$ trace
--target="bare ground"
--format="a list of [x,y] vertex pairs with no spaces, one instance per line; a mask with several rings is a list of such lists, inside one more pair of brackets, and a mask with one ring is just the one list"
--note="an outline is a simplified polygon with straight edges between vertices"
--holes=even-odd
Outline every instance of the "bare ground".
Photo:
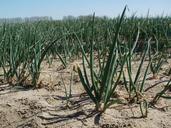
[[[105,128],[171,128],[171,100],[160,99],[155,108],[150,106],[147,118],[141,118],[140,108],[138,104],[128,104],[124,98],[127,94],[121,89],[124,87],[120,86],[117,90],[117,94],[120,100],[120,101],[113,105],[108,109],[100,116],[94,109],[94,105],[90,99],[84,93],[83,95],[84,90],[82,86],[76,73],[74,74],[73,78],[72,93],[72,97],[67,101],[64,86],[65,85],[68,91],[69,89],[72,68],[73,62],[67,68],[67,69],[63,69],[56,60],[49,68],[48,64],[44,63],[41,75],[40,80],[44,83],[45,87],[38,89],[28,89],[20,87],[11,87],[8,85],[0,84],[0,128],[65,128],[96,128],[100,127]],[[159,91],[166,82],[162,82],[161,84],[157,84],[153,89],[151,89],[145,94],[149,101],[158,91]],[[169,79],[161,72],[160,79],[146,81],[146,88],[147,88],[159,82]],[[170,64],[166,64],[163,68],[163,73]]]

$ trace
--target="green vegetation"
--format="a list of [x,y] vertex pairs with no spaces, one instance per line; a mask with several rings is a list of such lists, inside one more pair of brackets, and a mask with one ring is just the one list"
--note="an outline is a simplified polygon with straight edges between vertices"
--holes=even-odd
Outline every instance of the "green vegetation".
[[[129,95],[128,103],[136,103],[140,104],[140,109],[143,117],[147,116],[147,110],[149,105],[148,101],[144,98],[144,87],[146,86],[145,82],[148,74],[151,74],[155,77],[160,71],[163,64],[168,58],[167,54],[167,49],[171,47],[171,18],[167,17],[147,18],[139,18],[133,15],[132,17],[126,17],[125,14],[127,9],[125,7],[122,15],[112,19],[104,17],[103,18],[97,17],[95,15],[61,20],[62,21],[54,21],[48,20],[36,22],[6,23],[0,24],[0,66],[3,71],[0,75],[3,77],[4,81],[14,86],[16,85],[37,87],[39,80],[42,62],[47,61],[50,65],[57,56],[65,68],[72,59],[82,57],[83,65],[75,67],[78,73],[82,84],[86,92],[93,102],[95,103],[97,111],[103,112],[111,105],[117,102],[117,100],[112,98],[116,89],[122,80],[125,88],[125,89]],[[159,98],[171,98],[168,96],[164,96],[165,92],[169,90],[171,85],[169,81],[165,88],[156,94],[153,103],[156,103]],[[134,74],[133,73],[135,70],[133,64],[136,58],[139,58],[140,62]],[[70,98],[72,86],[70,86],[70,94],[66,94],[66,98]]]

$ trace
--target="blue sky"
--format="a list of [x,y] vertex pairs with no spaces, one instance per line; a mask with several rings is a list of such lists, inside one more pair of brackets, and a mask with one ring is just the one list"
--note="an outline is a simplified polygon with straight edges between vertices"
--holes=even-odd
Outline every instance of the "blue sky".
[[21,17],[42,16],[51,16],[56,19],[60,19],[64,16],[71,15],[75,16],[92,14],[94,12],[99,16],[105,16],[103,15],[109,16],[111,17],[116,16],[120,13],[121,13],[125,5],[127,4],[129,8],[129,12],[127,12],[127,16],[133,13],[134,11],[139,16],[143,15],[147,15],[148,9],[150,10],[150,14],[154,16],[156,15],[160,15],[163,13],[166,15],[171,15],[171,0],[0,0],[0,18],[6,18]]

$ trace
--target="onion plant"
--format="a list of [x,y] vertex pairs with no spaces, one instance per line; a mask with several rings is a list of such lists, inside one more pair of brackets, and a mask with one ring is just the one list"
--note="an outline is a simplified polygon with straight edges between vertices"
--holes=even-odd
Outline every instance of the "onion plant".
[[[144,87],[147,76],[148,71],[151,63],[151,61],[150,59],[146,67],[144,69],[144,64],[146,56],[150,53],[150,42],[151,38],[148,40],[147,45],[144,51],[143,55],[141,59],[137,70],[134,77],[133,71],[134,73],[133,63],[132,65],[133,59],[133,53],[136,47],[138,41],[139,35],[139,30],[137,36],[135,43],[134,41],[134,43],[133,47],[128,47],[128,51],[126,59],[126,65],[127,73],[123,72],[123,76],[125,88],[127,91],[129,95],[129,98],[130,102],[136,102],[140,104],[140,109],[143,117],[145,116],[146,118],[147,114],[147,109],[148,107],[146,99],[144,99],[143,92]],[[146,107],[145,108],[145,113],[143,112],[143,108],[142,106]],[[125,77],[128,76],[127,78]],[[126,46],[125,47],[126,49]],[[144,71],[146,72],[143,72]]]
[[156,53],[156,54],[152,56],[151,52],[149,55],[149,59],[152,61],[150,65],[150,69],[153,75],[152,79],[153,78],[156,79],[161,68],[165,61],[165,58],[163,54],[161,53]]
[[[0,33],[1,33],[0,52],[2,53],[0,57],[1,59],[0,64],[3,70],[4,78],[9,84],[14,85],[23,85],[28,84],[33,86],[36,87],[37,83],[38,82],[41,68],[41,64],[43,61],[45,57],[55,44],[58,43],[67,35],[69,36],[69,34],[61,34],[54,38],[50,39],[46,37],[46,38],[42,36],[42,33],[37,30],[38,29],[40,24],[39,23],[35,25],[25,24],[8,24],[4,24],[2,29]],[[50,33],[48,32],[48,34],[52,34]]]
[[[101,112],[104,112],[107,107],[112,104],[111,97],[117,86],[121,76],[124,64],[124,61],[121,65],[121,71],[118,71],[119,66],[118,61],[119,57],[118,46],[119,45],[117,41],[122,22],[123,22],[124,16],[126,9],[126,7],[125,7],[118,23],[117,26],[114,38],[113,37],[112,43],[109,50],[109,54],[107,58],[107,62],[105,64],[104,68],[101,69],[101,74],[99,77],[95,70],[94,65],[95,65],[94,52],[94,43],[95,45],[94,38],[94,17],[93,15],[92,26],[92,40],[90,48],[90,59],[87,58],[83,47],[82,46],[80,40],[79,41],[80,46],[82,50],[83,72],[79,66],[77,68],[80,79],[83,86],[85,90],[93,102],[95,103],[96,109],[97,110]],[[90,69],[90,79],[88,76],[88,72],[86,68],[86,61]],[[114,76],[116,80],[114,82]]]

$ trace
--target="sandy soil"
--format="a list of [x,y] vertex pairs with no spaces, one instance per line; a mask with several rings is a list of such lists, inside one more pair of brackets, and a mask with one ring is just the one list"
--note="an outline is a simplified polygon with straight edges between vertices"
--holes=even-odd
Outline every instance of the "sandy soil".
[[[40,89],[26,89],[22,87],[11,87],[8,85],[0,84],[0,128],[65,128],[96,128],[100,127],[105,128],[171,128],[171,100],[160,99],[158,103],[155,108],[150,107],[148,113],[148,118],[141,118],[141,114],[139,109],[139,105],[135,104],[128,105],[126,101],[123,97],[126,95],[121,86],[117,89],[117,93],[120,99],[123,102],[115,104],[108,109],[101,115],[100,115],[94,111],[94,105],[90,99],[84,94],[82,94],[84,91],[78,77],[76,73],[74,74],[73,78],[72,93],[71,91],[72,97],[67,101],[64,86],[65,85],[69,93],[70,78],[71,80],[72,63],[66,68],[68,69],[63,69],[59,62],[54,62],[49,68],[48,64],[44,63],[40,79],[46,86]],[[147,92],[146,95],[149,99],[153,97],[162,87],[165,83],[163,82]],[[162,75],[161,71],[161,79],[151,80],[146,80],[146,88],[150,87],[156,83],[167,80],[168,77]],[[166,64],[163,68],[163,72],[170,65]]]

